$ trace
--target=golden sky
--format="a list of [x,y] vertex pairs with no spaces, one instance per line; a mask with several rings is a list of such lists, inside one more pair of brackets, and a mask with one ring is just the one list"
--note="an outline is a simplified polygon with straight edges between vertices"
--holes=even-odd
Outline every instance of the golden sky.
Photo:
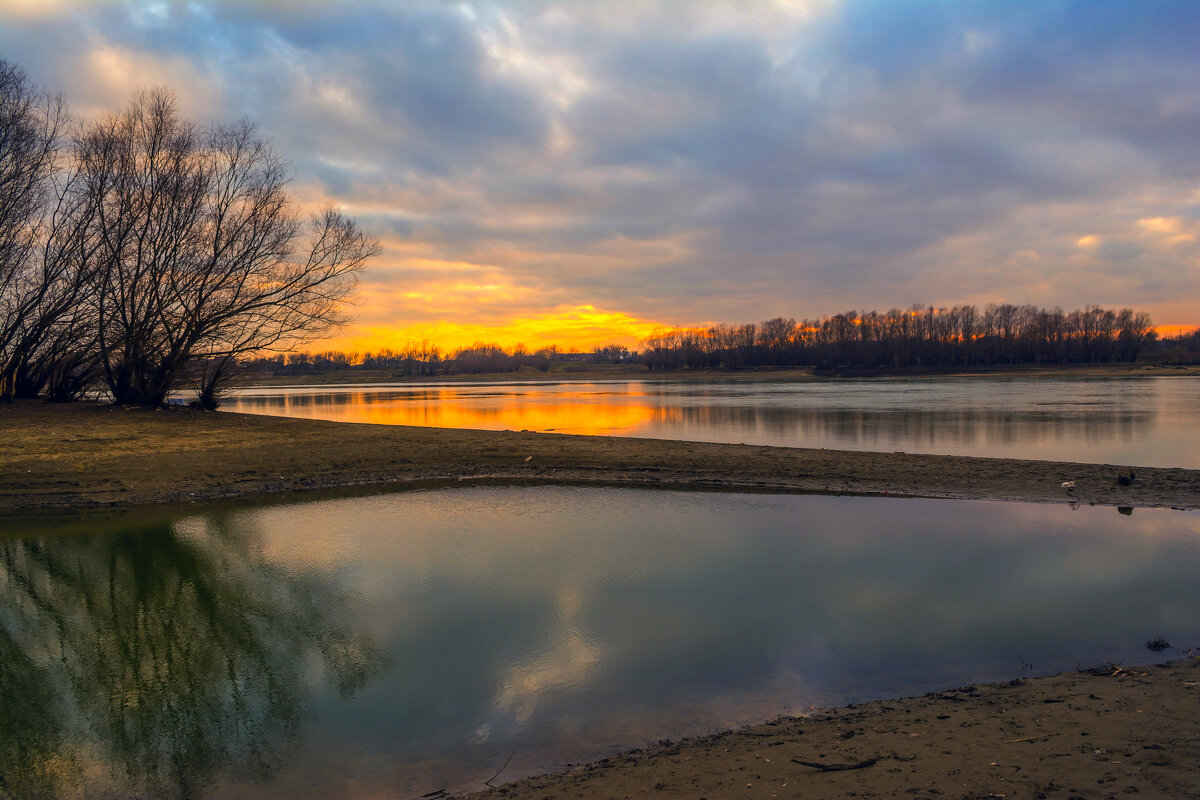
[[329,348],[350,352],[377,351],[384,348],[399,349],[406,343],[427,340],[447,352],[479,342],[498,344],[508,350],[521,343],[531,352],[554,344],[564,351],[589,351],[597,346],[616,344],[634,349],[655,330],[666,326],[662,323],[636,318],[620,312],[606,311],[585,305],[555,309],[539,315],[516,317],[486,325],[446,320],[425,323],[370,326],[352,325],[343,334],[323,341],[308,348],[313,350]]
[[575,0],[568,2],[365,0],[349,4],[271,0],[122,1],[0,0],[0,53],[67,100],[81,119],[123,105],[136,89],[165,84],[176,91],[182,114],[201,123],[251,118],[292,169],[298,208],[338,204],[384,245],[363,276],[353,325],[312,348],[376,349],[428,338],[448,350],[478,341],[582,349],[611,342],[633,347],[656,327],[753,322],[774,317],[815,318],[845,311],[1002,302],[1072,309],[1094,304],[1149,312],[1158,326],[1200,323],[1200,93],[1200,3],[1172,5],[1169,13],[1150,13],[1131,3],[900,3],[863,0]]

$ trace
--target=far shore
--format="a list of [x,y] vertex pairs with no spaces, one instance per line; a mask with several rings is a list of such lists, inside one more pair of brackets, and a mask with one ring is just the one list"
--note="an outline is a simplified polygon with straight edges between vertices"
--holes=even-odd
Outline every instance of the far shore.
[[1140,364],[1078,364],[1050,365],[1028,364],[967,367],[913,367],[897,368],[875,367],[814,368],[810,367],[767,367],[740,369],[698,369],[652,370],[641,364],[595,364],[569,362],[554,365],[548,372],[526,366],[516,372],[407,375],[387,370],[344,369],[303,374],[278,374],[252,372],[242,377],[241,386],[254,387],[349,384],[440,383],[470,383],[508,381],[534,382],[654,380],[667,382],[709,380],[731,381],[794,380],[820,380],[854,378],[960,378],[983,377],[1042,378],[1063,377],[1078,378],[1200,376],[1200,365]]
[[181,407],[150,409],[83,403],[66,405],[20,402],[0,407],[0,515],[145,506],[260,497],[316,490],[372,489],[387,490],[445,482],[571,483],[670,488],[954,498],[1107,505],[1127,509],[1139,507],[1200,508],[1200,470],[1138,467],[1132,485],[1117,484],[1121,466],[919,454],[844,451],[525,432],[446,429],[317,421],[230,413],[205,413]]

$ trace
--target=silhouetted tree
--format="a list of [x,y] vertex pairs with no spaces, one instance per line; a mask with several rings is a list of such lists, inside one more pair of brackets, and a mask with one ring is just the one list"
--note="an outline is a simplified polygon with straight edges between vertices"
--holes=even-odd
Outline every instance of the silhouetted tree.
[[237,356],[320,336],[344,322],[343,303],[356,285],[356,274],[378,246],[337,210],[330,207],[301,223],[287,189],[289,177],[281,159],[260,140],[249,121],[203,129],[179,118],[172,95],[164,89],[138,94],[124,111],[111,113],[86,128],[78,140],[75,152],[84,193],[94,204],[89,233],[98,246],[92,251],[90,299],[96,315],[99,357],[107,387],[117,403],[161,404],[191,365],[205,360],[199,387],[202,403],[211,407]]
[[77,193],[78,177],[62,159],[63,131],[69,119],[64,101],[35,86],[20,68],[0,59],[0,399],[48,393],[52,399],[73,399],[90,380],[95,360],[92,319],[81,301],[88,277],[85,264],[88,243],[80,222],[87,218],[88,199]]

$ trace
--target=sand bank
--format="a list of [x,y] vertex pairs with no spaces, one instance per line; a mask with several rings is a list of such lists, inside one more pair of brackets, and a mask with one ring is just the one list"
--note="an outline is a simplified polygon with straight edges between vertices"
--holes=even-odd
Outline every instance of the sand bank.
[[[181,503],[345,487],[395,488],[438,481],[494,481],[598,483],[615,485],[1092,503],[1121,507],[1200,508],[1200,470],[1139,468],[1132,486],[1117,484],[1118,466],[933,455],[841,451],[521,432],[460,430],[330,422],[223,413],[204,413],[182,408],[156,410],[92,404],[57,405],[18,403],[0,406],[0,513],[9,515],[43,511]],[[1061,488],[1070,479],[1076,487]]]

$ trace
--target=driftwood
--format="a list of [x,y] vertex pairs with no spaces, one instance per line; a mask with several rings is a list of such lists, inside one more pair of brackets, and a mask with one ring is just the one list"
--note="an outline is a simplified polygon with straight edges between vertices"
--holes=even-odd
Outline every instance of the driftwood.
[[1057,735],[1056,733],[1046,733],[1046,734],[1010,740],[1005,740],[1005,743],[1019,743],[1033,741],[1046,738]]
[[508,766],[514,756],[515,756],[516,750],[514,750],[509,756],[499,770],[492,776],[488,780],[484,781],[484,785],[493,788],[495,788],[492,783]]
[[1147,673],[1133,670],[1114,663],[1110,663],[1101,666],[1089,668],[1076,667],[1077,672],[1104,677],[1145,677]]
[[869,767],[879,762],[879,757],[874,757],[863,761],[851,764],[824,764],[817,762],[810,762],[794,758],[790,760],[795,763],[825,772],[853,770]]

